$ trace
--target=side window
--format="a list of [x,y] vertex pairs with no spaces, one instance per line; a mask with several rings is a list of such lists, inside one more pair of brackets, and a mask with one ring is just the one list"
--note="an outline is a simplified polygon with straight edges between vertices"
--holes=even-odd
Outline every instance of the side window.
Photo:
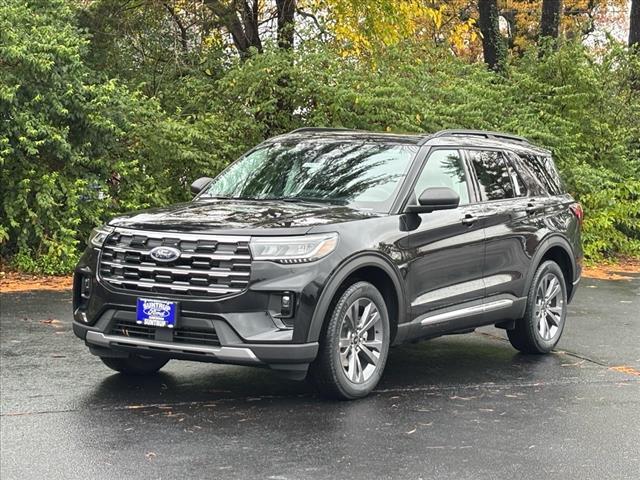
[[483,200],[498,200],[516,197],[511,179],[511,175],[504,156],[501,152],[495,151],[469,151],[470,157],[476,173]]
[[563,193],[564,188],[563,187],[554,164],[551,158],[540,155],[528,154],[530,155],[522,155],[526,165],[545,188],[550,195],[557,195]]
[[460,205],[469,204],[469,195],[467,185],[467,181],[462,158],[458,150],[437,150],[431,153],[417,181],[414,191],[416,198],[427,188],[432,187],[448,187],[455,191],[460,196]]
[[524,188],[527,194],[531,196],[546,196],[547,192],[540,181],[533,173],[525,161],[521,154],[517,154],[513,152],[508,152],[510,162],[516,172],[516,177],[514,180],[514,187],[517,191],[518,187],[515,182],[519,182]]

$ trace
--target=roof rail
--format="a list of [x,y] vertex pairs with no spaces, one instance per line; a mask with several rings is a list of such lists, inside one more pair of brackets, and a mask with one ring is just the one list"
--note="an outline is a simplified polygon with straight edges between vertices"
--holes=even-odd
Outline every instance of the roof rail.
[[500,132],[480,130],[451,129],[450,129],[438,131],[429,137],[432,138],[446,136],[464,135],[467,136],[481,136],[486,138],[503,139],[530,144],[529,140],[523,137]]
[[307,132],[330,132],[351,131],[355,131],[352,129],[344,128],[322,127],[303,127],[291,131],[290,134],[296,133]]

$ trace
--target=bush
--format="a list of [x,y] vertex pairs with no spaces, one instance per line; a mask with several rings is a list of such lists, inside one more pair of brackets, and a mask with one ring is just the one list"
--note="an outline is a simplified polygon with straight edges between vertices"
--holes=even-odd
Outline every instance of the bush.
[[0,22],[0,110],[2,118],[0,133],[0,164],[2,168],[0,251],[3,257],[13,257],[13,263],[21,270],[48,273],[68,272],[74,264],[90,229],[108,217],[123,211],[148,207],[186,198],[185,184],[204,163],[216,170],[215,156],[208,153],[210,120],[197,123],[169,117],[162,111],[156,101],[131,92],[116,81],[96,82],[93,74],[82,61],[89,40],[74,26],[74,13],[63,0],[39,0],[28,3],[13,1],[3,10]]
[[76,26],[74,12],[64,0],[9,1],[0,18],[0,161],[2,169],[0,253],[26,272],[65,273],[72,268],[91,228],[117,213],[189,199],[188,186],[195,177],[216,174],[230,161],[265,138],[303,126],[326,126],[402,132],[427,132],[445,128],[498,129],[520,134],[552,149],[570,190],[585,205],[585,252],[592,261],[616,254],[640,255],[640,92],[631,88],[629,79],[639,71],[639,58],[613,45],[596,59],[580,45],[568,44],[540,60],[534,50],[512,62],[504,76],[491,73],[482,64],[469,64],[444,50],[425,45],[398,45],[371,59],[344,57],[327,45],[307,43],[292,53],[269,47],[245,61],[229,61],[211,77],[205,66],[217,62],[217,57],[178,75],[157,97],[149,98],[136,91],[134,80],[128,78],[128,86],[91,69],[86,59],[90,38]]

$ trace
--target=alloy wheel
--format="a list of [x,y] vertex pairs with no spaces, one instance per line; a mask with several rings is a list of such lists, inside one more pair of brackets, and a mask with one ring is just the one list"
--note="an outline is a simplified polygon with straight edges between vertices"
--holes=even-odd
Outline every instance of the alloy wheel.
[[543,276],[538,285],[536,293],[535,308],[536,326],[539,334],[544,340],[549,341],[555,337],[561,326],[565,304],[564,296],[560,282],[557,276],[553,273],[548,273]]
[[373,301],[367,298],[360,298],[353,302],[344,314],[341,322],[339,344],[340,361],[343,371],[348,379],[353,383],[359,384],[368,381],[376,370],[379,363],[384,337],[384,333],[381,316],[378,309]]

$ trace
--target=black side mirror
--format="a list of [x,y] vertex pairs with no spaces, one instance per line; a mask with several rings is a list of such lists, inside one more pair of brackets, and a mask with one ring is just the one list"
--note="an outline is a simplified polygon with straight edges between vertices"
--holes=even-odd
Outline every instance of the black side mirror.
[[191,192],[195,195],[199,193],[210,184],[213,179],[209,177],[201,177],[196,180],[191,184],[190,188]]
[[418,199],[418,205],[409,205],[406,207],[406,211],[412,213],[428,213],[436,210],[453,209],[459,207],[460,198],[458,194],[450,188],[446,187],[431,187],[424,190]]

